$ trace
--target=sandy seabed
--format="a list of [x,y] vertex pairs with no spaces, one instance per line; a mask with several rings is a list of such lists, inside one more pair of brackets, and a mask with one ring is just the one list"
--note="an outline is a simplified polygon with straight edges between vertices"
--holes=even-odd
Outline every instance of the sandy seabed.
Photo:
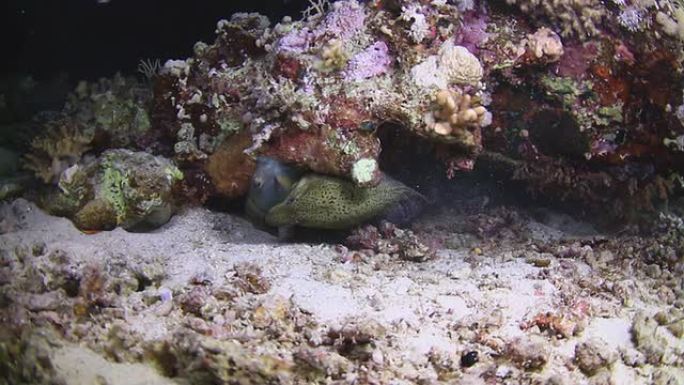
[[2,321],[0,383],[111,384],[307,384],[311,383],[360,384],[684,384],[684,358],[682,277],[660,266],[624,256],[625,244],[565,216],[550,212],[501,207],[470,211],[445,209],[425,215],[412,229],[423,241],[437,249],[435,258],[421,262],[403,260],[395,255],[351,250],[336,244],[285,244],[239,217],[198,208],[184,210],[163,227],[151,233],[130,233],[119,229],[90,235],[80,232],[66,219],[50,216],[22,198],[0,206],[0,316]]

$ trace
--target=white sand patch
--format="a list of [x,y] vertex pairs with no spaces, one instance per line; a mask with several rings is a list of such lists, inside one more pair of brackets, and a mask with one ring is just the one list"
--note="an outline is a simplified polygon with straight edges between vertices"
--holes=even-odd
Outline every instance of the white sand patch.
[[162,376],[149,366],[141,364],[115,363],[106,360],[96,353],[89,349],[75,346],[67,346],[54,350],[52,360],[59,377],[68,385],[90,385],[97,384],[120,385],[172,385],[177,383]]

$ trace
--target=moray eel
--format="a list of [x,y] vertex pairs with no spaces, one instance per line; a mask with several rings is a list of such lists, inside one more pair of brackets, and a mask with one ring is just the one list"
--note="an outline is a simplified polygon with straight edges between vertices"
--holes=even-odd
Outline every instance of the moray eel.
[[272,158],[260,155],[257,159],[256,169],[252,179],[246,202],[246,213],[251,220],[259,224],[263,224],[267,212],[278,203],[283,202],[296,182],[301,178],[302,172],[295,168],[287,165]]
[[428,201],[424,196],[384,174],[380,183],[373,187],[358,187],[352,182],[344,179],[314,174],[310,174],[305,176],[295,184],[286,199],[269,210],[265,218],[268,225],[278,227],[282,234],[294,226],[298,226],[317,229],[342,230],[370,221],[384,219],[397,224],[406,224],[418,215]]

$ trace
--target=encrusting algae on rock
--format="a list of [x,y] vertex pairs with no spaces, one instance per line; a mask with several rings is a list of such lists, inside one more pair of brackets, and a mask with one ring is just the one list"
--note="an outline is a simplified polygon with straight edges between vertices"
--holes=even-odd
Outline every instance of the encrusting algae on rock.
[[72,166],[63,173],[59,182],[59,190],[47,197],[46,208],[50,211],[70,216],[78,228],[84,230],[110,230],[118,226],[128,230],[141,230],[155,228],[167,222],[173,211],[174,203],[172,193],[175,184],[184,178],[182,173],[168,160],[145,153],[126,150],[107,150],[99,158]]
[[56,184],[63,171],[77,163],[86,152],[91,149],[95,135],[94,131],[85,130],[83,125],[74,119],[64,117],[48,122],[43,133],[31,141],[31,151],[25,155],[24,167],[33,173],[46,184]]

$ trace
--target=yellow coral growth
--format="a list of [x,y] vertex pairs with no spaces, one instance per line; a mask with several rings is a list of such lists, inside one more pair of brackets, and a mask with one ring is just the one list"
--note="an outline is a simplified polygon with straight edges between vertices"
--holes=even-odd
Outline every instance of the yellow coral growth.
[[82,155],[89,150],[94,137],[94,132],[89,132],[70,119],[65,118],[49,123],[44,134],[34,138],[31,144],[31,152],[26,154],[24,167],[29,170],[46,183],[57,183],[62,172],[79,161]]
[[347,63],[349,58],[346,52],[344,51],[343,42],[337,39],[333,39],[326,44],[322,49],[321,54],[321,60],[318,64],[319,69],[324,72],[327,72],[342,69]]
[[475,102],[471,95],[459,93],[444,89],[437,92],[435,99],[437,109],[426,115],[425,119],[427,124],[428,131],[440,136],[447,137],[452,137],[469,146],[475,145],[476,139],[472,133],[468,131],[468,128],[479,127],[483,122],[487,113],[486,107],[480,106],[475,106]]
[[656,20],[666,34],[678,38],[682,41],[684,41],[684,4],[682,7],[673,9],[670,16],[666,13],[661,11],[657,12],[656,16]]
[[526,49],[530,54],[532,61],[544,63],[558,62],[564,53],[563,45],[559,36],[554,32],[548,28],[542,27],[532,34],[528,34],[526,42]]

